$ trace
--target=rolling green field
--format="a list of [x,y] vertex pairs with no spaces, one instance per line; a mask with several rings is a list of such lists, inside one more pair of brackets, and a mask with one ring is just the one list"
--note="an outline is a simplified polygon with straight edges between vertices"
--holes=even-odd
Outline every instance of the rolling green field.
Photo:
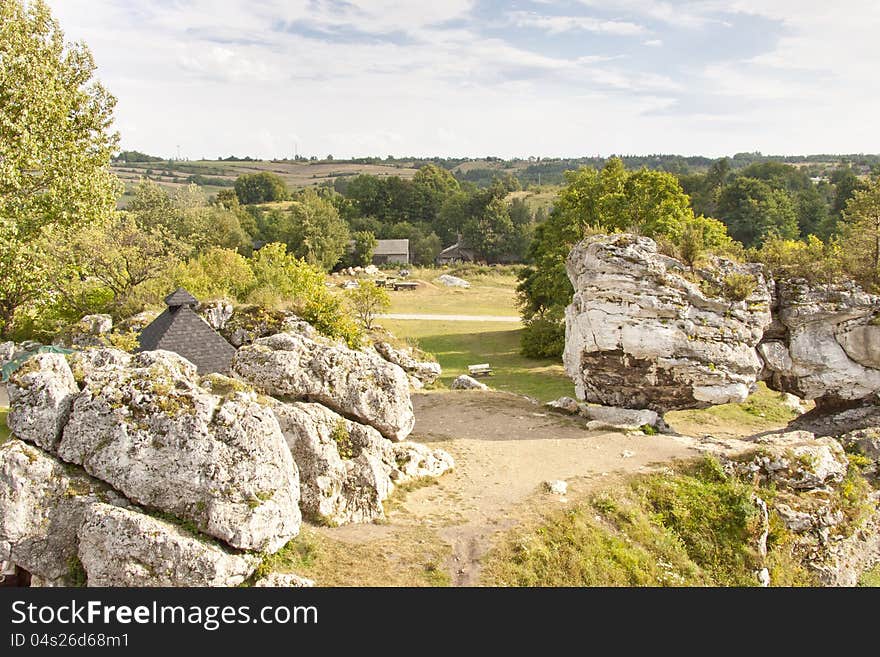
[[467,365],[489,362],[496,375],[481,380],[495,389],[529,396],[544,402],[563,396],[574,396],[573,382],[565,375],[562,364],[551,360],[536,360],[523,357],[519,352],[520,328],[515,324],[495,322],[430,321],[411,320],[382,320],[382,325],[400,338],[415,341],[422,350],[433,353],[443,368],[442,383],[448,387],[454,378],[461,374],[467,374]]

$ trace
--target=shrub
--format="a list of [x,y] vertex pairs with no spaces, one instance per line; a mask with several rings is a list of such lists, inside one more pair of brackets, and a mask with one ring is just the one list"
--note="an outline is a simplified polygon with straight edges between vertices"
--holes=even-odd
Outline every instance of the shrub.
[[744,301],[752,295],[757,288],[757,281],[755,277],[749,274],[740,274],[734,273],[726,276],[723,281],[723,295],[729,299],[736,301]]
[[521,351],[523,355],[532,358],[561,358],[565,344],[565,328],[563,322],[557,322],[539,317],[527,322],[521,336]]

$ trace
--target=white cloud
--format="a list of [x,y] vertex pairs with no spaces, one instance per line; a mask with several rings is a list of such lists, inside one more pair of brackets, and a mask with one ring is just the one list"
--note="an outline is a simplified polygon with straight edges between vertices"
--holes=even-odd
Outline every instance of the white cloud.
[[[398,154],[447,155],[573,155],[616,152],[673,152],[719,154],[748,150],[796,152],[880,150],[880,137],[872,128],[880,103],[874,67],[880,56],[880,8],[866,0],[852,0],[846,11],[815,0],[717,0],[679,4],[656,0],[580,0],[587,17],[552,16],[543,12],[514,12],[492,25],[491,37],[474,20],[471,0],[426,3],[389,0],[334,2],[311,0],[183,0],[144,4],[125,0],[48,0],[69,38],[86,40],[97,58],[99,76],[118,98],[117,120],[124,146],[170,156],[180,143],[183,155],[213,157],[233,153],[267,157],[291,155],[296,142],[300,153],[337,156]],[[667,58],[683,48],[672,29],[700,30],[748,16],[762,18],[778,27],[760,55],[704,62],[700,50],[684,53],[680,67]],[[594,52],[589,38],[575,54],[546,47],[554,35],[580,32],[620,36],[621,50]],[[503,35],[511,20],[541,32],[534,40],[517,43]]]
[[551,33],[559,33],[573,31],[582,31],[623,36],[641,35],[647,31],[643,26],[632,22],[609,20],[604,20],[583,16],[544,16],[533,12],[517,11],[509,14],[513,24],[519,27],[527,27],[545,30]]

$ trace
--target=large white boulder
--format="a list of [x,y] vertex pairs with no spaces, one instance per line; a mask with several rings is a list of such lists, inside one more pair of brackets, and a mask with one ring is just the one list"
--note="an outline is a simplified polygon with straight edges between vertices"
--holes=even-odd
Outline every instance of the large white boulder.
[[386,361],[377,354],[352,350],[338,345],[321,344],[302,335],[281,333],[257,341],[238,350],[233,362],[233,372],[267,394],[277,397],[318,402],[346,416],[373,427],[392,440],[403,440],[412,430],[415,422],[407,375],[400,367]]
[[[744,401],[763,366],[755,348],[771,321],[771,292],[759,265],[743,265],[719,258],[712,259],[706,267],[694,272],[676,259],[661,254],[652,240],[627,234],[593,236],[576,245],[566,261],[567,271],[574,288],[574,296],[566,311],[565,369],[575,382],[577,397],[601,405],[629,408],[649,408],[659,412]],[[741,300],[727,287],[731,280],[751,281],[753,290]]]
[[395,484],[421,477],[438,477],[453,467],[454,461],[446,452],[408,441],[394,443],[386,439],[373,428],[347,419],[319,404],[298,402],[290,403],[277,402],[272,406],[300,471],[301,489],[300,505],[304,514],[323,523],[334,525],[356,522],[367,522],[384,517],[383,502],[393,490]]
[[439,363],[430,361],[418,361],[412,355],[411,350],[407,351],[393,348],[389,343],[381,341],[374,344],[375,351],[384,359],[400,367],[422,384],[430,385],[436,381],[443,372]]
[[259,563],[259,555],[244,553],[235,553],[217,543],[212,543],[174,524],[136,511],[98,503],[87,507],[78,531],[78,557],[86,573],[88,587],[122,587],[237,586],[251,575]]
[[79,392],[75,379],[64,355],[56,353],[39,353],[26,360],[11,376],[7,387],[10,404],[10,410],[6,423],[14,435],[51,452],[55,451],[68,418],[73,401]]
[[125,368],[114,363],[125,358],[106,355],[107,366],[84,372],[84,388],[75,400],[57,452],[62,459],[83,466],[88,473],[112,485],[134,502],[169,513],[191,522],[200,530],[239,549],[276,550],[298,533],[300,523],[298,474],[272,410],[257,401],[254,393],[235,392],[223,398],[200,387],[194,365],[173,353],[158,351],[138,353]]
[[104,484],[86,475],[82,470],[63,463],[40,449],[13,438],[0,447],[0,561],[9,561],[15,563],[43,581],[44,585],[77,585],[77,531],[89,506],[102,501],[120,505],[126,504],[125,500]]
[[858,400],[880,393],[880,327],[873,320],[880,311],[880,296],[867,294],[853,283],[830,285],[810,285],[802,280],[780,282],[777,315],[785,331],[768,337],[758,348],[765,364],[765,377],[771,387],[808,399],[817,399],[818,406],[835,405],[842,401]]

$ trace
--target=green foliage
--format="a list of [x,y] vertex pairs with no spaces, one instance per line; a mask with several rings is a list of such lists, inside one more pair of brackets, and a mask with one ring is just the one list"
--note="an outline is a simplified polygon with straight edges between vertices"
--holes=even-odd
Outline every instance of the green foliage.
[[6,421],[9,409],[5,407],[0,407],[0,444],[1,444],[10,438],[11,432],[8,427]]
[[171,281],[167,288],[184,287],[200,300],[205,301],[217,299],[243,300],[256,285],[256,278],[247,259],[235,251],[217,247],[212,248],[173,269],[171,275]]
[[7,338],[12,335],[16,319],[16,313],[26,305],[44,296],[47,277],[41,252],[33,243],[20,238],[20,233],[14,221],[0,216],[0,338]]
[[354,243],[350,261],[352,266],[360,266],[364,267],[371,264],[373,255],[378,242],[373,232],[369,231],[355,231],[351,236]]
[[235,181],[234,190],[241,204],[245,205],[281,201],[286,200],[289,196],[286,183],[280,176],[271,172],[263,172],[242,175]]
[[288,253],[284,244],[273,243],[266,245],[254,254],[250,262],[255,279],[254,288],[248,295],[246,301],[275,309],[290,309],[315,327],[319,332],[330,337],[343,339],[352,347],[360,344],[360,331],[346,313],[342,298],[331,293],[324,284],[325,278],[323,272]]
[[82,563],[76,555],[71,555],[67,561],[67,584],[72,587],[82,587],[86,586],[87,580],[87,575]]
[[346,300],[354,315],[364,329],[371,330],[377,316],[388,311],[391,305],[391,300],[386,289],[365,281],[359,287],[346,291]]
[[789,193],[783,189],[775,189],[765,181],[753,178],[739,177],[721,191],[718,203],[718,213],[727,226],[731,236],[747,247],[759,246],[772,235],[788,239],[795,239],[799,236],[798,221],[794,203]]
[[527,321],[521,335],[520,350],[523,355],[532,358],[560,358],[564,349],[565,341],[565,334],[564,325],[560,322],[556,322],[540,317],[536,317]]
[[843,220],[840,226],[842,249],[846,269],[855,279],[868,289],[872,291],[880,290],[880,177],[871,181],[865,188],[854,191],[852,197],[847,201],[843,214]]
[[844,272],[843,256],[838,240],[832,240],[826,243],[814,235],[809,235],[804,241],[783,239],[778,237],[772,237],[766,240],[760,249],[752,249],[747,253],[750,260],[762,263],[775,279],[786,279],[801,278],[813,283],[829,283],[840,279]]
[[745,274],[731,273],[724,277],[722,292],[725,297],[734,301],[745,301],[754,293],[757,288],[757,280],[753,275]]
[[79,225],[107,219],[114,212],[121,185],[107,167],[118,142],[118,134],[110,132],[116,100],[93,78],[95,63],[89,50],[83,44],[65,45],[63,34],[44,0],[4,0],[0,5],[0,219],[11,221],[18,227],[21,239],[29,240],[45,225]]
[[[690,586],[697,585],[756,586],[755,570],[766,565],[771,571],[771,581],[781,585],[811,585],[810,574],[792,557],[789,546],[790,534],[778,523],[768,539],[770,554],[763,563],[755,548],[761,524],[753,501],[756,488],[724,473],[717,461],[709,459],[675,473],[636,478],[627,485],[595,496],[570,510],[551,513],[544,522],[531,530],[516,532],[491,553],[486,565],[488,583],[521,586]],[[769,499],[773,491],[756,491]]]
[[331,438],[336,444],[339,455],[342,459],[350,459],[354,457],[354,448],[348,428],[345,420],[340,418],[334,427],[331,433]]

